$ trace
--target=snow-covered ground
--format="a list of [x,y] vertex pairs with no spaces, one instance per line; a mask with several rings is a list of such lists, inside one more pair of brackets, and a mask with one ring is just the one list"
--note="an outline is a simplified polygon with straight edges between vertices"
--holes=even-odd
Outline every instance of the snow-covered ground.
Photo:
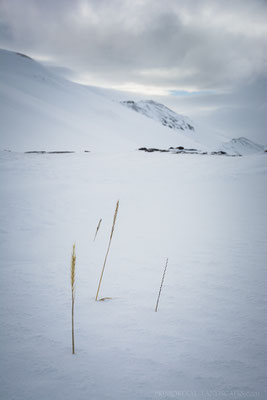
[[[1,206],[0,256],[1,260],[1,362],[0,385],[1,399],[28,400],[147,399],[168,398],[185,399],[224,399],[247,398],[266,399],[266,312],[266,190],[267,156],[263,154],[234,158],[214,156],[123,151],[108,154],[104,152],[55,155],[0,152]],[[76,356],[71,355],[71,312],[70,257],[73,241],[77,246],[76,327]],[[107,301],[97,303],[94,299],[108,242],[116,200],[120,199],[119,213],[101,290],[100,297],[112,297]],[[154,310],[166,256],[169,262],[157,314]],[[103,219],[96,241],[92,242],[99,218]]]

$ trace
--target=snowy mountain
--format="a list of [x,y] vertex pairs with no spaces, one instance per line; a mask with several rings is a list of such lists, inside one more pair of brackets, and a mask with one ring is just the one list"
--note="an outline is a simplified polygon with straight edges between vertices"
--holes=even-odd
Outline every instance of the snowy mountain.
[[[246,155],[264,151],[264,146],[258,144],[246,138],[239,138],[231,139],[230,141],[223,137],[219,137],[214,131],[209,132],[200,127],[195,128],[194,123],[187,117],[176,113],[164,105],[151,100],[142,100],[137,102],[130,100],[126,101],[121,101],[121,104],[149,118],[159,122],[166,127],[172,129],[192,138],[196,141],[195,147],[199,148],[200,143],[208,146],[209,149],[213,149],[212,154],[226,154],[234,156]],[[192,154],[192,151],[186,151],[186,149],[182,149],[183,153],[188,153]],[[176,153],[181,153],[181,149],[178,148]],[[166,149],[161,149],[160,151],[166,152]]]
[[239,139],[229,143],[229,138],[223,137],[217,134],[215,128],[205,129],[189,119],[152,100],[115,102],[111,100],[104,90],[75,83],[58,76],[36,61],[25,55],[4,50],[0,50],[0,102],[1,134],[0,149],[8,149],[18,151],[95,151],[108,152],[129,150],[133,151],[141,147],[165,149],[180,147],[196,149],[200,152],[224,151],[231,155],[248,154],[262,151],[262,147],[242,138],[242,143],[237,147]]
[[161,122],[163,126],[176,130],[181,131],[186,131],[186,133],[191,133],[195,131],[192,121],[187,117],[178,114],[168,108],[162,104],[156,102],[152,100],[144,100],[139,102],[131,101],[123,101],[120,103],[130,108],[137,112],[142,114],[150,118]]
[[15,150],[86,150],[99,151],[134,150],[141,146],[176,146],[180,145],[192,147],[195,143],[191,138],[186,138],[182,135],[175,135],[156,122],[141,116],[123,107],[118,103],[112,101],[103,95],[103,91],[99,95],[95,89],[68,81],[56,75],[39,63],[26,56],[4,50],[0,50],[0,97],[1,139],[0,148]]

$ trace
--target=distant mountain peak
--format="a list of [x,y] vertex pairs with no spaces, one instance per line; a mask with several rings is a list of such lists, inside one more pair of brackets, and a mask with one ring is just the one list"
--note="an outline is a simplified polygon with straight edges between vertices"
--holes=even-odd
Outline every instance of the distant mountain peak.
[[127,101],[121,101],[121,104],[147,117],[155,120],[161,122],[161,124],[171,129],[178,130],[181,132],[181,130],[187,133],[196,131],[191,121],[188,117],[178,114],[164,105],[153,100],[143,100],[136,102],[132,100]]
[[260,152],[264,152],[264,146],[254,142],[244,137],[239,137],[241,138],[234,138],[227,142],[223,143],[220,147],[220,149],[225,151],[229,153],[229,154],[240,155],[247,155],[256,153]]

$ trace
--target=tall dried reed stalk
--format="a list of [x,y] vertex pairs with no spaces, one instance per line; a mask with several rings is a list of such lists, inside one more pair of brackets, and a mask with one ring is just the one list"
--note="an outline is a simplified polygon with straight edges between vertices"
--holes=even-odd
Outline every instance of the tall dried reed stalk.
[[158,309],[158,307],[160,297],[163,284],[164,280],[167,267],[168,263],[168,259],[167,257],[166,262],[162,278],[160,287],[158,296],[156,305],[155,310],[156,313]]
[[98,300],[98,296],[102,280],[105,267],[106,263],[110,248],[113,235],[116,221],[117,216],[118,212],[119,204],[119,199],[117,202],[115,211],[113,219],[113,223],[110,236],[108,247],[104,261],[100,278],[97,291],[95,300],[97,301]]
[[97,226],[94,238],[93,242],[94,241],[95,241],[97,234],[101,224],[102,220],[102,217],[99,221],[98,226]]
[[72,254],[71,259],[71,283],[72,301],[72,354],[75,354],[74,332],[74,311],[75,293],[75,273],[76,259],[75,244],[73,244]]

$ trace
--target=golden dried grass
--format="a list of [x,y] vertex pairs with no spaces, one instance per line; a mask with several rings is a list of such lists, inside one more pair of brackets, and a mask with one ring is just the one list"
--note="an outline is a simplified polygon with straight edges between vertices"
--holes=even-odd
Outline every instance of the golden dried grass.
[[110,248],[113,235],[115,227],[117,217],[119,206],[119,199],[116,204],[116,206],[114,214],[112,227],[110,237],[107,251],[105,257],[103,265],[99,282],[97,291],[95,300],[97,301],[98,300],[98,296],[101,285],[102,280],[105,267]]

